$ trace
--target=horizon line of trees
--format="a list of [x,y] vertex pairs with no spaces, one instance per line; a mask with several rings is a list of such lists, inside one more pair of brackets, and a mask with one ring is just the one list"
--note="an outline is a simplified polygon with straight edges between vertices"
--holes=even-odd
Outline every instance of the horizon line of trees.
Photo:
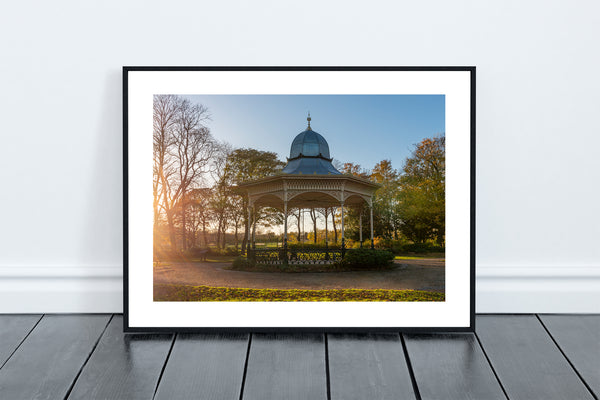
[[[276,153],[250,148],[234,148],[229,144],[215,139],[206,124],[212,119],[208,108],[177,95],[155,95],[153,101],[153,203],[154,211],[153,232],[155,252],[177,252],[199,247],[205,248],[211,245],[221,249],[229,245],[244,249],[251,226],[248,219],[247,196],[233,189],[239,183],[272,175],[281,171],[285,163],[278,158]],[[375,194],[373,212],[375,237],[403,239],[418,243],[433,241],[442,247],[445,239],[445,135],[441,134],[432,138],[426,138],[416,145],[400,170],[395,169],[390,160],[381,160],[370,170],[351,162],[341,163],[334,160],[334,164],[341,172],[371,180],[382,185]],[[309,225],[314,229],[311,237],[315,242],[324,236],[316,229],[325,218],[333,231],[328,237],[330,241],[339,242],[340,208],[309,211]],[[363,230],[368,233],[369,210],[367,206],[359,209],[346,208],[345,221],[345,237],[358,241],[359,213],[363,213]],[[283,224],[283,213],[273,208],[264,208],[256,211],[256,224],[267,231]],[[294,228],[296,238],[307,238],[300,231],[300,212],[296,209],[289,212],[289,234]]]

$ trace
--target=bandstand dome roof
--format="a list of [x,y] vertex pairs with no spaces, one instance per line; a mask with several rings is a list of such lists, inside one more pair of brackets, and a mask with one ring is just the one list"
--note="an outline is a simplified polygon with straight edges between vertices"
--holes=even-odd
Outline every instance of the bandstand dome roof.
[[301,155],[308,156],[317,156],[321,155],[325,158],[330,158],[329,145],[323,136],[309,128],[296,136],[292,143],[290,153],[290,159],[296,158]]
[[291,147],[287,165],[283,168],[282,172],[286,174],[293,174],[342,175],[332,164],[330,156],[329,146],[324,137],[310,127],[310,115],[307,119],[308,123],[307,129],[296,136],[293,141]]

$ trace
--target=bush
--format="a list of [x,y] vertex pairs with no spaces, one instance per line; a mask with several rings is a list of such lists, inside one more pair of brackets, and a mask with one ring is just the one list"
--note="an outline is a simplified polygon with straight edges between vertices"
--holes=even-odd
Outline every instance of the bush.
[[207,254],[213,256],[236,256],[240,254],[240,251],[235,249],[235,247],[227,247],[223,249],[211,248],[209,248]]
[[247,268],[252,267],[256,264],[255,263],[245,257],[239,256],[233,260],[232,265],[233,269],[240,268]]
[[390,251],[364,248],[360,249],[351,249],[347,251],[345,256],[341,263],[342,265],[360,269],[379,268],[383,268],[391,266],[394,258],[394,256]]

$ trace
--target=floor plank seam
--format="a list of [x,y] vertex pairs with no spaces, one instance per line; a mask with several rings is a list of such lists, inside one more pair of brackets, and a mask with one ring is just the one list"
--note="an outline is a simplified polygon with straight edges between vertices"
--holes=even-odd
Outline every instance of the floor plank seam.
[[174,333],[172,339],[170,347],[162,367],[156,384],[152,398],[154,400],[158,391],[164,372],[166,369],[172,351],[178,335],[177,333]]
[[568,363],[576,374],[595,400],[598,400],[598,398],[591,388],[576,368],[569,358],[564,352],[549,330],[546,326],[541,319],[538,314],[534,314],[557,348]]
[[493,365],[492,364],[490,359],[477,333],[473,332],[474,335],[491,369],[507,400],[511,400],[510,399]]
[[328,338],[328,334],[324,333],[325,355],[326,378],[326,386],[327,400],[331,400],[331,393],[330,376],[329,355]]
[[413,388],[416,400],[422,400],[414,372],[405,341],[403,333],[399,333],[405,359]]
[[68,399],[80,376],[83,370],[92,356],[98,346],[99,343],[107,329],[114,317],[113,313],[95,342],[91,350],[81,366],[78,371],[75,377],[69,387],[64,397],[64,400]]
[[35,329],[43,318],[45,314],[42,314],[38,320],[29,331],[16,347],[10,354],[3,364],[0,367],[0,371],[12,357],[25,341]]
[[250,352],[253,334],[249,333],[247,349],[242,378],[239,400],[243,399],[245,385],[248,367],[249,361]]

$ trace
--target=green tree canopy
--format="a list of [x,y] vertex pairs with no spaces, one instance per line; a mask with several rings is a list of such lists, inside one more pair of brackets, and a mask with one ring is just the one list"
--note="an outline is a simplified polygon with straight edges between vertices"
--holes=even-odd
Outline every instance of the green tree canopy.
[[[285,164],[279,160],[276,153],[272,152],[262,151],[250,148],[234,149],[227,158],[226,173],[231,184],[239,184],[248,181],[274,175],[280,172]],[[276,210],[264,210],[257,216],[271,222],[279,217],[273,212]],[[245,233],[243,238],[242,247],[244,249],[246,245],[248,231],[250,227],[247,215],[245,213],[244,217]],[[242,210],[246,210],[248,203],[247,195],[240,195],[242,198]]]
[[398,228],[400,223],[399,216],[397,212],[397,205],[399,193],[399,172],[393,168],[390,160],[382,160],[372,169],[370,177],[371,180],[382,185],[376,192],[373,200],[375,219],[374,223],[376,232],[381,236],[398,238]]
[[397,207],[399,216],[402,221],[401,230],[407,237],[417,243],[422,243],[428,239],[435,239],[439,245],[443,245],[445,234],[445,135],[435,137],[422,140],[415,148],[410,157],[405,161],[399,187],[400,191]]

